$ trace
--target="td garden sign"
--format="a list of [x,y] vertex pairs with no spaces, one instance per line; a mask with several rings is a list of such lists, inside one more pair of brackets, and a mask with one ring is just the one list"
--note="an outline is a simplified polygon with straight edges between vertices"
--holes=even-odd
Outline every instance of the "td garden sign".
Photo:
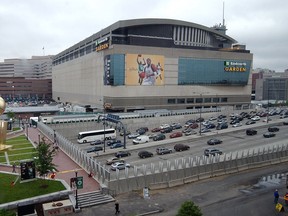
[[227,72],[245,72],[247,71],[246,67],[246,63],[244,62],[240,62],[228,61],[224,61],[224,71]]

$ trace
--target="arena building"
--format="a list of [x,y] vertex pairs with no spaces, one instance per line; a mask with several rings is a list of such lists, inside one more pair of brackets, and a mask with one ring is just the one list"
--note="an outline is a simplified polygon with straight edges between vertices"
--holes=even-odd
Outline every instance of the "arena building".
[[253,56],[244,45],[238,44],[236,40],[226,35],[226,27],[223,23],[210,28],[194,23],[168,19],[136,19],[119,21],[78,43],[53,57],[52,78],[53,100],[60,102],[67,102],[82,105],[88,105],[94,108],[102,109],[104,104],[109,111],[126,112],[144,109],[193,109],[201,107],[213,107],[229,105],[238,108],[251,105],[251,72]]

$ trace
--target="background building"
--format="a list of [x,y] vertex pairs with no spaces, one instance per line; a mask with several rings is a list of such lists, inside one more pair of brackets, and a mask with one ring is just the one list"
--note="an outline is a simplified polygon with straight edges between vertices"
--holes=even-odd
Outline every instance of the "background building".
[[139,109],[192,109],[202,107],[208,107],[228,105],[232,105],[236,107],[249,106],[251,99],[251,78],[250,74],[253,56],[243,45],[237,43],[237,41],[226,35],[226,26],[221,24],[209,28],[198,24],[182,21],[166,19],[136,19],[119,21],[65,50],[57,55],[53,59],[52,77],[53,81],[53,99],[60,102],[67,102],[75,104],[88,105],[102,109],[104,104],[110,104],[107,108],[111,111],[131,111]]
[[35,100],[42,99],[52,99],[52,56],[32,56],[32,59],[5,59],[3,63],[0,63],[0,95],[8,102],[13,100],[18,101],[29,99]]

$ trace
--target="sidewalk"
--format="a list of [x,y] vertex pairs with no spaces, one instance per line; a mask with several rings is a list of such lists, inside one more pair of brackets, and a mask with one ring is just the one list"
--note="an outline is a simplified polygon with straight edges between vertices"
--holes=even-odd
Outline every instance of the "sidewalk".
[[[75,171],[77,171],[77,175],[78,177],[83,176],[83,189],[79,189],[78,194],[94,191],[99,190],[100,186],[98,182],[93,178],[88,177],[88,173],[79,166],[60,149],[59,149],[56,155],[53,159],[53,163],[57,166],[58,171],[56,175],[55,179],[61,179],[66,181],[69,186],[70,184],[70,178],[75,177]],[[28,129],[29,139],[34,143],[38,143],[39,136],[38,138],[38,136],[39,132],[37,128],[33,128],[31,127],[29,128]],[[7,166],[1,165],[0,168],[1,171],[10,172],[12,172],[12,166]],[[23,134],[25,133],[19,133],[16,135],[9,135],[8,138]],[[16,173],[20,173],[20,170],[18,166],[16,169]]]

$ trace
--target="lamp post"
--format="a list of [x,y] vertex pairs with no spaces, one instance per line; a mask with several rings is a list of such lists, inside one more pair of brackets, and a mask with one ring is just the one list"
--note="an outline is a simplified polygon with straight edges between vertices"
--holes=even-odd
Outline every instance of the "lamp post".
[[267,98],[268,96],[267,100],[268,98],[267,103],[268,103],[267,106],[267,112],[266,121],[268,125],[269,119],[269,82],[267,86],[268,88],[267,89],[268,93]]
[[75,198],[76,200],[75,209],[78,209],[78,195],[77,182],[77,176],[78,172],[76,170],[75,173],[75,179],[76,183],[75,181],[76,185],[76,187],[75,196],[76,194]]
[[202,123],[202,98],[203,100],[202,96],[202,92],[200,95],[201,99],[200,100],[200,122],[199,120],[200,127],[200,131],[199,132],[201,137],[202,133],[201,129]]
[[28,123],[26,121],[26,139],[29,140],[28,129]]
[[40,143],[40,133],[38,133],[38,146]]

